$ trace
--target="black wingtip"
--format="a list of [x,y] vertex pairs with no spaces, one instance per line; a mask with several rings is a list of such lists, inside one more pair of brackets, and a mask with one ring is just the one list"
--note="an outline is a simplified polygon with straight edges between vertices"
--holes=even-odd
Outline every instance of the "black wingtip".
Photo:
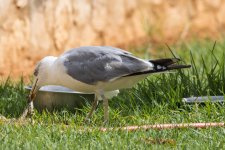
[[146,71],[142,72],[138,72],[127,75],[125,76],[131,76],[145,74],[154,73],[158,73],[172,70],[179,69],[189,68],[192,66],[190,65],[185,65],[175,64],[180,61],[182,60],[178,58],[164,58],[162,59],[149,60],[149,62],[153,64],[153,69],[151,70]]
[[178,58],[165,58],[161,59],[150,60],[148,61],[154,64],[154,65],[158,65],[165,66],[165,67],[176,63],[182,60]]

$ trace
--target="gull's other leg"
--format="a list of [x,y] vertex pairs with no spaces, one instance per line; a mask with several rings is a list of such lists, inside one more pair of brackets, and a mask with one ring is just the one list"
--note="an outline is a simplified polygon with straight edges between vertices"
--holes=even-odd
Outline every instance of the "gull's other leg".
[[104,124],[103,122],[104,125],[108,123],[109,119],[109,107],[108,100],[102,92],[101,96],[103,100],[104,114]]
[[95,93],[95,98],[92,104],[92,106],[91,111],[90,111],[85,119],[85,123],[86,122],[89,120],[93,113],[95,111],[98,104],[98,99],[96,94]]

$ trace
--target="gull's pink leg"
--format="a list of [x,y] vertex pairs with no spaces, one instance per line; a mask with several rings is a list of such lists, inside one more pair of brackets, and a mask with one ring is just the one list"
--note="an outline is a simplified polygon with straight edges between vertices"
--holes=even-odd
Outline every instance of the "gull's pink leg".
[[93,104],[92,102],[92,106],[91,111],[90,111],[85,119],[85,123],[86,122],[89,120],[93,113],[96,109],[98,103],[98,99],[95,93],[95,98]]

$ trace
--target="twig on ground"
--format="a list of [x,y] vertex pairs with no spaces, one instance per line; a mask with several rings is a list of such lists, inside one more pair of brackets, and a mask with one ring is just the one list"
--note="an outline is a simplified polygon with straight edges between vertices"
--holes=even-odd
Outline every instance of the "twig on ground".
[[106,132],[107,131],[117,131],[121,130],[122,131],[124,130],[129,131],[133,131],[141,129],[143,130],[154,129],[166,129],[183,128],[199,128],[216,127],[224,127],[225,125],[225,123],[223,122],[218,123],[214,122],[216,123],[192,123],[170,124],[162,124],[150,125],[134,126],[130,126],[115,128],[100,128],[100,131]]

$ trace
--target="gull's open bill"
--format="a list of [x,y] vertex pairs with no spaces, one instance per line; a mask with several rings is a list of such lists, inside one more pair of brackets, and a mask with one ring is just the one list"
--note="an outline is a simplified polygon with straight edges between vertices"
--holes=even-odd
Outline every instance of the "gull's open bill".
[[27,116],[28,114],[32,114],[33,106],[33,100],[36,94],[40,87],[47,85],[58,85],[62,86],[67,87],[76,91],[87,93],[95,93],[95,99],[92,106],[90,113],[87,115],[87,119],[91,117],[96,107],[99,100],[103,100],[104,112],[104,122],[107,122],[109,117],[108,106],[108,99],[118,94],[118,90],[125,88],[130,88],[138,82],[144,79],[148,76],[153,73],[158,73],[177,69],[188,68],[192,66],[188,65],[181,65],[176,63],[181,60],[177,58],[170,58],[151,60],[144,60],[140,58],[135,57],[130,53],[121,49],[107,46],[86,46],[72,49],[64,53],[58,57],[49,56],[42,59],[37,65],[34,72],[34,83],[28,100],[29,104],[27,109],[23,112],[22,118]]

